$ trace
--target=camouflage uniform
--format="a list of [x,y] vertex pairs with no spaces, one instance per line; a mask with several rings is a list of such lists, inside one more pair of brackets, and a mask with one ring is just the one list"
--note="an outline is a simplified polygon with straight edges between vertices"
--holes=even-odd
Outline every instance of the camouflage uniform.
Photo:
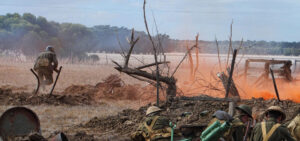
[[[250,122],[251,122],[251,120],[245,123],[242,122],[241,119],[243,116],[247,116],[252,119],[252,108],[250,106],[243,104],[235,108],[239,111],[237,115],[235,116],[233,121],[232,122],[231,134],[232,138],[233,141],[242,141],[246,133],[247,127],[247,123]],[[246,136],[249,137],[251,136],[249,135]],[[250,133],[249,131],[247,132]],[[251,129],[247,129],[249,130]],[[248,139],[250,138],[246,138]]]
[[[265,126],[266,132],[266,136],[267,138],[269,131],[270,133],[271,128],[274,128],[275,132],[268,136],[270,137],[264,141],[296,141],[292,136],[286,127],[280,124],[276,123],[276,119],[272,118],[268,119],[268,120],[261,123],[259,123],[255,126],[251,135],[251,137],[250,141],[263,141],[263,131],[262,127],[263,123]],[[277,128],[275,127],[278,126]]]
[[169,126],[169,121],[166,117],[160,116],[149,116],[151,117],[147,117],[143,123],[138,127],[137,131],[132,134],[131,137],[134,138],[136,138],[133,136],[136,136],[140,135],[144,138],[139,140],[135,139],[137,141],[145,140],[146,141],[170,141],[171,132],[171,128]]
[[[38,74],[38,76],[42,85],[49,85],[53,83],[53,78],[52,73],[53,75],[53,70],[57,70],[56,69],[58,65],[58,62],[55,53],[50,51],[46,51],[39,54],[39,55],[35,62],[34,69]],[[45,77],[45,81],[44,79]]]
[[150,106],[152,107],[149,107],[146,113],[146,118],[144,121],[132,135],[131,133],[131,139],[134,141],[170,141],[171,133],[171,128],[169,125],[170,120],[167,118],[163,116],[159,116],[159,111],[160,113],[161,109],[155,106]]
[[246,128],[247,128],[245,124],[237,117],[236,116],[232,122],[231,134],[232,138],[233,141],[242,141],[246,132]]

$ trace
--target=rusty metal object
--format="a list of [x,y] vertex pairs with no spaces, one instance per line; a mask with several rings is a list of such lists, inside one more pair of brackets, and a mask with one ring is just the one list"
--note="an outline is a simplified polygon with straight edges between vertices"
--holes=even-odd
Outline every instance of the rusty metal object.
[[61,65],[57,73],[56,79],[54,83],[50,92],[50,94],[51,96],[55,87],[60,74],[62,67]]
[[34,75],[36,77],[37,81],[38,82],[35,90],[35,94],[37,94],[39,90],[40,85],[40,81],[38,76],[33,69],[30,69],[30,70]]
[[27,108],[23,107],[15,107],[5,111],[0,118],[0,135],[4,140],[8,137],[24,136],[28,135],[33,132],[39,132],[40,134],[40,122],[36,114],[31,110]]
[[68,141],[68,139],[64,133],[60,133],[50,139],[48,140],[51,141]]

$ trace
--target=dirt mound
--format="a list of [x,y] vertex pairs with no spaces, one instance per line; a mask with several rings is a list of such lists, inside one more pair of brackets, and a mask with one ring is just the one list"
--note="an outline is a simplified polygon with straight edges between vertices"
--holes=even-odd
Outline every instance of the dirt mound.
[[101,100],[142,100],[148,102],[155,100],[155,91],[153,86],[147,86],[143,87],[140,85],[126,85],[121,79],[118,75],[111,75],[102,81],[94,86],[90,85],[72,85],[66,88],[63,92],[57,93],[54,95],[43,94],[35,95],[30,92],[19,91],[21,92],[14,91],[18,88],[6,87],[0,87],[0,105],[39,105],[43,104],[56,105],[63,105],[61,104],[70,105],[89,105],[102,103]]
[[93,98],[88,95],[47,95],[49,94],[41,95],[35,95],[31,93],[24,93],[26,92],[18,93],[13,93],[11,89],[6,89],[0,88],[0,104],[3,105],[39,105],[43,104],[56,105],[89,105],[97,103],[93,100]]
[[[212,114],[217,110],[228,110],[228,102],[220,101],[213,101],[209,100],[201,101],[197,101],[185,100],[177,99],[172,105],[171,107],[167,108],[163,105],[161,106],[164,110],[162,114],[167,115],[172,122],[176,123],[178,128],[183,125],[204,125],[208,123],[211,118]],[[78,128],[89,129],[95,129],[99,130],[103,132],[112,132],[117,133],[121,136],[128,137],[131,132],[135,130],[142,121],[145,116],[145,112],[147,108],[150,104],[137,110],[130,110],[132,109],[125,110],[116,115],[102,118],[95,117],[85,124],[78,126]],[[283,101],[279,103],[274,99],[266,101],[262,99],[253,99],[249,100],[244,100],[237,104],[247,104],[253,106],[254,116],[259,114],[270,106],[274,105],[278,105],[282,107],[285,111],[287,115],[287,121],[292,119],[294,115],[296,109],[300,108],[300,105],[291,101]],[[101,136],[101,133],[98,134]]]
[[108,78],[103,79],[103,83],[100,83],[99,83],[95,86],[97,87],[101,86],[101,84],[105,83],[104,84],[108,85],[112,87],[122,87],[120,86],[124,85],[124,83],[120,77],[118,76],[120,75],[113,74],[107,77]]
[[87,132],[80,131],[82,132],[79,132],[72,136],[68,136],[68,140],[73,141],[95,141],[96,140],[93,135],[89,135],[85,133]]
[[90,85],[72,85],[68,87],[60,94],[75,95],[94,95],[97,91],[97,90],[94,86]]
[[153,86],[147,86],[143,87],[140,85],[128,85],[124,83],[118,75],[110,75],[101,82],[97,83],[95,86],[89,85],[74,85],[70,86],[64,90],[61,94],[78,95],[87,95],[94,98],[95,99],[99,100],[103,99],[124,100],[148,100],[148,102],[151,100],[156,100],[152,98],[154,97],[155,99],[155,90]]

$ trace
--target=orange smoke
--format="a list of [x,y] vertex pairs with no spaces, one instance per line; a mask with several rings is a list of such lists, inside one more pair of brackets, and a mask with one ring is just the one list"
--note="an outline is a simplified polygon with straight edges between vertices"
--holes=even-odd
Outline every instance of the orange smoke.
[[256,98],[260,98],[261,97],[267,100],[268,99],[270,99],[275,98],[274,94],[271,93],[267,91],[257,91],[259,92],[255,92],[249,95]]
[[[225,90],[223,85],[220,81],[216,74],[222,70],[218,67],[218,63],[209,61],[204,58],[200,59],[199,69],[196,72],[194,79],[189,79],[190,71],[190,67],[188,61],[180,68],[175,76],[178,80],[178,88],[183,92],[185,96],[196,96],[202,94],[204,94],[215,97],[225,97]],[[254,79],[245,81],[244,77],[239,77],[243,73],[242,68],[237,67],[235,70],[233,79],[237,88],[242,99],[261,98],[266,100],[270,99],[277,98],[275,92],[273,84],[272,79],[265,80],[262,84],[258,85],[258,86],[253,84],[258,78],[252,78]],[[281,100],[291,100],[295,102],[300,102],[300,82],[298,81],[287,82],[286,80],[280,79],[276,79],[279,95]],[[225,66],[222,67],[225,68]]]

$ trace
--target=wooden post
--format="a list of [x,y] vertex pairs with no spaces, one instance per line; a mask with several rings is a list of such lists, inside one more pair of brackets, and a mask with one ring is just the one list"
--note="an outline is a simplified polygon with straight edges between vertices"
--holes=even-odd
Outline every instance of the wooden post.
[[231,101],[230,103],[229,101],[229,109],[228,114],[232,116],[234,116],[235,112],[235,109],[236,105],[235,101]]
[[278,91],[275,79],[273,72],[273,71],[270,67],[270,70],[273,82],[275,91],[276,93],[277,99],[280,103],[281,102]]
[[237,49],[234,49],[233,58],[232,60],[230,72],[227,85],[226,90],[225,98],[229,97],[228,96],[231,85],[232,77],[234,69],[235,61],[237,53]]

